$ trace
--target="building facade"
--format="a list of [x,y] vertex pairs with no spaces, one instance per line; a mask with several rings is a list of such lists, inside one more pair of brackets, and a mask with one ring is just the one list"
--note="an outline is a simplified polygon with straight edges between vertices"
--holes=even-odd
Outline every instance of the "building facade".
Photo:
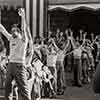
[[[58,28],[60,28],[63,32],[66,28],[71,27],[77,30],[79,27],[79,29],[82,28],[82,29],[99,33],[100,31],[98,27],[100,25],[100,12],[99,7],[100,9],[100,1],[98,0],[0,0],[0,4],[2,9],[4,8],[2,7],[6,5],[8,6],[8,10],[11,6],[14,6],[15,9],[19,7],[25,7],[26,11],[26,15],[27,23],[30,27],[32,34],[33,37],[40,36],[42,37],[47,36],[45,35],[49,33],[47,32],[52,30],[54,31]],[[1,17],[0,19],[5,21],[4,17]],[[2,11],[1,16],[3,12],[4,11]],[[17,19],[16,21],[18,21]],[[95,27],[96,25],[97,27]]]

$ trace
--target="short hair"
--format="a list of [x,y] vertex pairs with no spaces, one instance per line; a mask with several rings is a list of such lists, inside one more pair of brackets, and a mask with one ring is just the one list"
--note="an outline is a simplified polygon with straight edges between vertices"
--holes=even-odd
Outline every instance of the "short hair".
[[12,33],[12,29],[15,28],[17,32],[19,32],[20,34],[21,31],[19,27],[19,24],[13,24],[11,27],[11,31]]

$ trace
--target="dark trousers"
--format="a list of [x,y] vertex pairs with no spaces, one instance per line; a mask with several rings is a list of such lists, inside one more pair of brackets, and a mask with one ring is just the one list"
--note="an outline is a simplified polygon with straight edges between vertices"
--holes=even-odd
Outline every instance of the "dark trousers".
[[93,89],[95,93],[100,93],[100,62],[99,62],[96,69],[95,75],[93,81]]
[[62,61],[58,61],[56,62],[57,72],[57,82],[58,90],[61,89],[59,90],[63,90],[63,87],[66,86],[66,82],[65,75],[64,65]]
[[27,78],[27,71],[24,65],[20,63],[9,63],[7,69],[7,76],[5,86],[5,99],[8,100],[12,100],[13,98],[13,86],[12,82],[14,78],[16,82],[17,83],[21,98],[21,100],[31,100],[30,92],[29,87],[29,86]]
[[81,60],[79,59],[74,58],[74,64],[73,68],[74,72],[74,80],[76,84],[81,84],[82,71]]

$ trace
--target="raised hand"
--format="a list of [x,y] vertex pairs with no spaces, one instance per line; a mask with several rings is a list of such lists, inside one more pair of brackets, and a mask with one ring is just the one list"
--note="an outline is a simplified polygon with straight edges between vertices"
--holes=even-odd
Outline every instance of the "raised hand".
[[86,39],[87,32],[85,32],[83,36],[83,39]]
[[80,30],[80,33],[83,33],[83,30]]
[[73,36],[73,32],[71,30],[70,34],[72,38]]
[[96,35],[95,40],[98,39],[98,35],[97,37]]
[[68,29],[67,30],[66,28],[65,33],[68,37]]
[[19,10],[18,8],[18,12],[19,16],[24,17],[25,17],[25,12],[24,8],[20,8]]

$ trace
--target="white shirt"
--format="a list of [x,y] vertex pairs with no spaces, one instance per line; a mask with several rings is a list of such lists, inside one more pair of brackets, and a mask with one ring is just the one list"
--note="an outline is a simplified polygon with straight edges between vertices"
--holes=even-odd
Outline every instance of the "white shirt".
[[27,44],[28,43],[19,38],[14,38],[12,37],[9,39],[10,43],[10,55],[9,56],[10,62],[23,63],[25,63],[25,59]]
[[11,34],[8,33],[4,27],[0,24],[0,30],[5,37],[10,41],[10,53],[9,58],[10,62],[23,63],[25,63],[26,50],[27,46],[28,40],[26,33],[27,32],[24,33],[25,39],[25,41],[20,38],[13,38]]
[[57,52],[55,51],[53,46],[51,46],[49,51],[48,49],[47,52],[47,66],[52,67],[56,67],[56,62],[57,56]]
[[82,53],[82,49],[80,48],[76,48],[78,49],[75,49],[73,53],[75,58],[80,58]]

